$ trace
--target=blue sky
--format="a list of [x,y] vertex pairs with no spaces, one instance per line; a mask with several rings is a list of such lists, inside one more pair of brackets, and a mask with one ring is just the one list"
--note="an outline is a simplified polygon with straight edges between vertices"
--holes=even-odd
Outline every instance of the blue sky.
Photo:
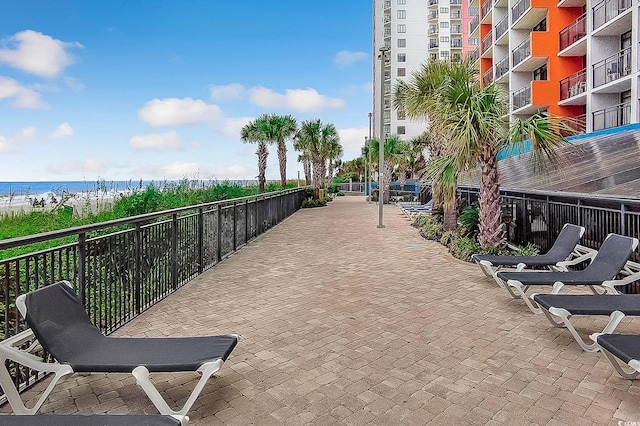
[[[262,113],[291,114],[299,121],[318,118],[339,128],[345,161],[357,157],[368,133],[368,116],[372,100],[372,2],[335,0],[316,2],[281,0],[276,2],[201,0],[3,0],[0,23],[0,181],[77,180],[155,180],[188,178],[211,179],[254,179],[257,174],[256,145],[242,143],[238,137],[242,126]],[[270,147],[267,179],[279,179],[276,148]],[[293,179],[302,168],[289,141],[288,176]]]

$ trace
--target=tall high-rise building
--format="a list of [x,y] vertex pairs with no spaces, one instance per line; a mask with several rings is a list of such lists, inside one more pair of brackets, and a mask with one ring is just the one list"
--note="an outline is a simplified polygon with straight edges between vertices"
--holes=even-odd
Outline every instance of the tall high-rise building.
[[[423,120],[408,120],[403,111],[395,110],[392,103],[393,87],[397,81],[409,78],[412,72],[418,70],[420,66],[431,58],[448,59],[454,61],[460,61],[464,54],[477,47],[469,44],[468,24],[471,18],[468,13],[467,0],[374,0],[374,105],[373,112],[375,136],[383,136],[396,135],[403,139],[408,140],[426,131],[427,123]],[[387,48],[386,59],[382,62],[380,49]]]
[[510,117],[526,118],[539,110],[576,119],[583,131],[590,132],[639,122],[639,26],[639,3],[632,0],[522,0],[471,0],[470,7],[479,9],[479,15],[470,23],[470,35],[481,40],[477,53],[483,82],[496,81],[510,95]]

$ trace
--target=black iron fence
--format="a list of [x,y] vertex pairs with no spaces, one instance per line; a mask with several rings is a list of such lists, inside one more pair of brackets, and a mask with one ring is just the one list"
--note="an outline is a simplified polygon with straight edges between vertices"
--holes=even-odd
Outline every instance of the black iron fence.
[[[580,194],[536,191],[522,192],[503,190],[501,194],[502,218],[506,228],[506,236],[509,243],[520,246],[532,243],[545,252],[549,248],[565,223],[571,223],[585,227],[585,233],[580,243],[590,248],[598,249],[608,234],[615,233],[640,238],[640,200],[610,198]],[[478,202],[480,190],[476,187],[460,187],[458,192],[462,206]],[[638,261],[640,256],[636,251],[633,260]]]
[[[0,296],[0,340],[14,335],[27,328],[16,308],[15,301],[18,296],[60,280],[68,280],[80,294],[93,323],[105,333],[109,333],[120,327],[198,275],[212,267],[244,245],[298,210],[304,197],[304,187],[272,193],[204,204],[30,236],[0,241],[0,253],[7,249],[63,241],[54,247],[0,260],[0,278],[2,285]],[[38,379],[30,372],[14,366],[16,386],[24,388]],[[0,404],[5,395],[0,392]]]

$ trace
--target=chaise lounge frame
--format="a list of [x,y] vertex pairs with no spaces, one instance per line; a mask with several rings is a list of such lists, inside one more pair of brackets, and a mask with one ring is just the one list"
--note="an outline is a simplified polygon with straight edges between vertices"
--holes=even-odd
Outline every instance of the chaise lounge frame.
[[[32,415],[36,413],[53,390],[56,385],[63,382],[76,372],[72,366],[61,361],[49,362],[44,362],[41,357],[36,356],[35,352],[45,349],[37,339],[32,329],[30,328],[0,342],[0,383],[15,414]],[[137,383],[143,390],[160,413],[165,415],[186,416],[188,412],[203,389],[209,378],[218,371],[227,358],[216,357],[203,363],[196,370],[179,370],[169,369],[165,371],[154,369],[154,372],[176,373],[187,372],[198,372],[201,376],[182,408],[176,411],[171,409],[150,378],[150,369],[144,365],[139,365],[131,371]],[[52,380],[32,408],[27,408],[21,398],[13,382],[6,365],[7,360],[14,361],[36,371],[53,374]],[[29,294],[19,296],[16,300],[16,305],[22,316],[28,321],[26,299]],[[237,343],[238,335],[231,334],[209,337],[228,339],[232,343],[229,354]],[[93,371],[81,370],[82,373],[111,373],[123,371],[107,371],[103,368],[98,368]],[[71,284],[66,281],[61,281],[50,286],[60,285],[67,286],[75,296]],[[127,339],[109,337],[106,339]],[[146,338],[131,338],[130,339],[141,340]],[[29,342],[33,342],[29,346],[24,348]],[[182,339],[186,342],[188,338],[175,338]],[[88,315],[85,320],[89,321]]]

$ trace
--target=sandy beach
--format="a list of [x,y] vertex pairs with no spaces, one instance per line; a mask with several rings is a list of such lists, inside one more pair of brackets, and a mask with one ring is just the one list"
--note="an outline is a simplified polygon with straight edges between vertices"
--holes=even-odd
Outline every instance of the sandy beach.
[[90,212],[95,213],[99,211],[111,208],[116,198],[125,195],[123,192],[116,193],[111,191],[96,193],[58,194],[51,191],[31,196],[23,195],[10,197],[6,196],[0,197],[0,216],[27,214],[38,211],[51,211],[71,207],[74,214],[84,214]]

